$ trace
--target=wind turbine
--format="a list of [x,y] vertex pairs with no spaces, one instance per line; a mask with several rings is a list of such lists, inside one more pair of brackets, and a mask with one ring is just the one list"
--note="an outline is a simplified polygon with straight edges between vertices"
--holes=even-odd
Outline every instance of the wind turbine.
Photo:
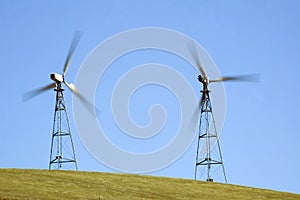
[[91,108],[91,104],[80,94],[76,88],[73,83],[68,83],[65,78],[70,62],[76,48],[81,37],[82,33],[77,31],[74,34],[71,44],[63,69],[62,74],[56,73],[51,73],[50,78],[53,82],[43,87],[28,92],[23,95],[23,100],[26,101],[48,90],[52,89],[56,92],[54,118],[52,133],[51,148],[50,152],[49,169],[60,169],[68,165],[69,169],[74,166],[76,170],[78,169],[72,137],[70,126],[69,119],[65,102],[64,97],[64,90],[62,86],[64,85],[73,93],[87,106]]
[[[204,69],[197,51],[196,47],[193,42],[189,47],[190,52],[195,63],[200,72],[200,75],[198,75],[198,80],[202,85],[202,89],[201,91],[202,95],[201,99],[199,103],[200,115],[200,119],[198,136],[197,147],[196,159],[195,170],[194,178],[197,179],[198,174],[202,179],[204,176],[206,181],[214,181],[216,175],[223,176],[216,178],[221,178],[221,181],[227,183],[227,179],[220,145],[218,133],[217,133],[215,121],[213,113],[212,104],[210,98],[210,91],[208,88],[209,84],[213,83],[231,81],[255,81],[259,79],[257,74],[244,75],[238,76],[227,76],[221,77],[214,79],[210,79]],[[200,168],[200,172],[197,171],[198,167]],[[219,174],[221,167],[221,175]],[[200,153],[200,146],[202,151]]]

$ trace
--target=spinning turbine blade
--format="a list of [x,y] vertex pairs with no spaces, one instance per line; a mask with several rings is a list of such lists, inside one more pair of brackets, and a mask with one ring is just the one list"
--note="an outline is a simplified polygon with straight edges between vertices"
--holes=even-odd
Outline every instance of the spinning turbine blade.
[[56,87],[56,84],[54,83],[47,85],[43,87],[33,90],[28,92],[23,95],[23,101],[26,101],[42,93],[43,92]]
[[227,76],[221,77],[217,79],[213,80],[210,80],[210,82],[215,82],[232,81],[244,81],[255,82],[259,81],[259,75],[257,74],[250,74],[248,75],[232,76]]
[[65,64],[63,70],[63,74],[65,77],[69,64],[69,63],[73,55],[74,51],[75,50],[80,39],[82,34],[82,32],[78,31],[77,30],[74,34],[72,42],[67,56]]
[[96,111],[96,114],[100,112],[99,111],[97,108],[95,108],[93,104],[89,102],[86,98],[81,95],[77,89],[74,84],[70,83],[72,84],[69,84],[66,82],[63,83],[76,95],[88,110],[93,116],[94,107]]
[[189,129],[192,130],[193,127],[197,125],[199,117],[201,110],[202,107],[206,98],[207,97],[205,92],[203,92],[201,98],[201,99],[198,104],[196,108],[195,109],[194,113],[193,113]]
[[198,68],[201,73],[201,74],[203,77],[207,77],[207,76],[200,60],[197,49],[196,50],[196,46],[194,42],[193,42],[189,45],[189,49],[192,56]]
[[196,108],[195,107],[195,111],[194,111],[188,127],[190,131],[191,130],[194,130],[194,127],[198,125],[200,112],[201,106],[201,102],[200,100]]

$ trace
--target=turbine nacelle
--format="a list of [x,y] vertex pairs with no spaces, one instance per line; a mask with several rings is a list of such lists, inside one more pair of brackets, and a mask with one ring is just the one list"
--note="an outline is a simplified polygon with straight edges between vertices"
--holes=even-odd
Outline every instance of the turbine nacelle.
[[56,73],[52,73],[51,75],[50,73],[50,78],[55,82],[57,83],[64,82],[64,76],[60,74]]
[[204,83],[202,84],[208,85],[209,84],[209,80],[208,77],[203,77],[200,75],[198,75],[198,78],[199,82]]

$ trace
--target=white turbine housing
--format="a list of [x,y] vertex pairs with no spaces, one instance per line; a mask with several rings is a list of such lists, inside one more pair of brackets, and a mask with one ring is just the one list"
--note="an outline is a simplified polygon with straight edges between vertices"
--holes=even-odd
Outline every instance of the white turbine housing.
[[50,77],[53,81],[58,82],[63,82],[64,80],[63,75],[57,73],[53,73],[49,75],[51,76]]

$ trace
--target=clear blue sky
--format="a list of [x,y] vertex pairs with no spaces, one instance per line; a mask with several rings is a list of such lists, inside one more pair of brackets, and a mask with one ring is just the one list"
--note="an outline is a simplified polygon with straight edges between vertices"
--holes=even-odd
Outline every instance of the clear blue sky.
[[[156,1],[107,1],[68,1],[0,0],[0,59],[2,88],[1,99],[0,168],[39,168],[43,169],[48,167],[54,103],[54,93],[50,91],[26,103],[22,103],[22,93],[50,82],[49,76],[50,72],[61,72],[71,39],[75,30],[82,30],[84,34],[75,53],[70,66],[67,79],[71,82],[75,79],[80,65],[92,49],[110,36],[129,29],[152,26],[172,29],[183,33],[194,39],[205,48],[217,65],[222,75],[257,73],[261,73],[261,83],[225,84],[227,99],[227,111],[225,123],[221,136],[221,144],[229,183],[276,190],[300,193],[299,128],[299,113],[300,91],[299,82],[300,66],[299,62],[300,48],[300,2],[296,0],[274,1],[269,0],[245,1],[196,1],[190,0]],[[66,94],[77,157],[80,170],[110,172],[116,172],[97,161],[88,153],[80,141],[74,123],[72,113],[72,98],[70,94]],[[187,178],[193,178],[196,143],[194,142],[185,154],[174,164],[151,175]],[[196,80],[191,80],[191,85],[198,91],[200,87]],[[139,110],[132,107],[133,116]]]

